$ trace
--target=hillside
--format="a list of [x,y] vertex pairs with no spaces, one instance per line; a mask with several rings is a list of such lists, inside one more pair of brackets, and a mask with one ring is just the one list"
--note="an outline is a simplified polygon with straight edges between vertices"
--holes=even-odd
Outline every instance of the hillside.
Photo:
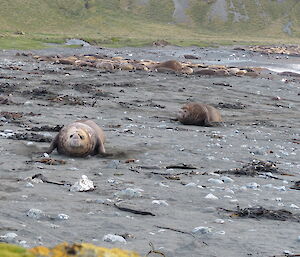
[[109,0],[25,0],[1,0],[0,5],[0,48],[10,44],[13,38],[13,44],[28,42],[30,44],[41,42],[61,42],[66,38],[75,37],[84,39],[92,43],[108,45],[142,45],[158,39],[164,39],[176,44],[182,45],[219,43],[226,44],[235,41],[239,43],[256,42],[298,42],[300,37],[300,0],[201,0]]

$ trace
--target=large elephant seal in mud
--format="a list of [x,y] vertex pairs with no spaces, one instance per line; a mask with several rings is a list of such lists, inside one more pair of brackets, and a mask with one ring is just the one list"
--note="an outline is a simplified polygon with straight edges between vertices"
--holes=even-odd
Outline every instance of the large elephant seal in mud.
[[221,115],[219,111],[215,108],[212,106],[205,104],[192,102],[184,105],[179,112],[177,116],[178,121],[185,125],[189,125],[208,126],[212,126],[217,123],[222,121]]
[[84,157],[89,155],[104,154],[105,150],[104,146],[105,136],[103,130],[94,122],[90,120],[80,120],[72,123],[62,128],[53,140],[47,152],[47,153],[51,153],[56,147],[59,154],[77,157]]
[[172,71],[176,73],[191,74],[193,73],[193,69],[189,67],[183,65],[179,62],[175,60],[171,60],[163,62],[162,62],[153,66],[151,66],[159,72],[165,72]]

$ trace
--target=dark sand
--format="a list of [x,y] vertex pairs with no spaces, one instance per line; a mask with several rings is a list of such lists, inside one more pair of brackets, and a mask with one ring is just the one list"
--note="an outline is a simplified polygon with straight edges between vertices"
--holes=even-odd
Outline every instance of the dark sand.
[[[30,247],[42,244],[52,246],[61,242],[88,242],[107,247],[121,247],[139,252],[142,256],[150,250],[149,242],[167,256],[268,256],[279,255],[286,251],[300,253],[300,222],[230,217],[230,213],[219,211],[218,207],[235,210],[238,204],[241,208],[253,206],[262,206],[269,209],[283,208],[296,214],[300,213],[300,191],[288,189],[295,181],[300,180],[300,129],[300,80],[296,77],[288,77],[266,72],[263,77],[205,77],[157,73],[119,71],[110,73],[90,68],[74,69],[70,66],[37,61],[30,57],[15,55],[17,51],[1,51],[0,56],[0,94],[13,102],[0,105],[1,112],[23,112],[23,117],[14,120],[1,117],[0,126],[0,236],[12,231],[18,236],[12,241]],[[115,156],[108,158],[92,157],[83,159],[60,156],[54,151],[49,157],[66,160],[66,165],[49,165],[33,162],[44,155],[35,152],[44,152],[51,143],[6,139],[9,133],[24,132],[33,127],[64,125],[77,119],[92,119],[104,128],[107,138],[106,149]],[[202,58],[193,62],[214,63],[238,66],[277,67],[296,72],[299,67],[300,57],[268,56],[246,52],[234,51],[228,48],[217,49],[179,48],[174,47],[133,49],[102,49],[87,47],[80,49],[51,49],[32,52],[41,55],[59,54],[100,53],[137,59],[151,59],[157,61],[172,59],[184,60],[182,54],[193,54]],[[184,126],[173,120],[181,105],[189,101],[198,101],[216,106],[220,103],[245,105],[245,109],[219,108],[225,122],[221,127]],[[254,159],[275,161],[280,170],[293,176],[278,175],[279,179],[259,177],[239,177],[228,175],[234,182],[215,185],[217,176],[210,172],[241,167]],[[64,181],[73,184],[85,175],[95,183],[96,190],[88,192],[70,192],[69,187],[45,183],[33,183],[24,179],[40,172],[51,181]],[[128,232],[133,238],[126,239],[127,244],[103,242],[103,236],[109,234],[123,235]],[[155,214],[155,216],[133,214],[102,203],[118,202],[118,198],[124,199],[118,205]],[[126,188],[142,189],[141,196],[126,199],[115,194]],[[193,235],[156,227],[166,227],[188,232],[199,226],[208,227],[209,233]],[[166,166],[183,162],[198,167],[192,171],[179,169],[167,170]],[[40,209],[47,216],[37,219],[26,216],[29,209]],[[44,131],[36,132],[51,139],[56,133]],[[182,172],[188,173],[169,178],[155,173],[177,174]],[[67,220],[56,219],[58,213],[70,216]],[[210,193],[219,198],[214,200],[204,198]],[[124,163],[129,157],[138,161],[132,163]],[[152,200],[166,200],[156,205]],[[54,102],[49,100],[54,98],[63,100]],[[279,96],[279,101],[271,98]]]

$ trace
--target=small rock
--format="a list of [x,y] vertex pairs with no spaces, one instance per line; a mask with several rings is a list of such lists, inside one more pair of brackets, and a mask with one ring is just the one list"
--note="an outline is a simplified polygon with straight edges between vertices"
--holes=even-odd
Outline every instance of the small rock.
[[86,175],[82,175],[82,178],[78,181],[74,183],[75,184],[71,186],[70,191],[73,192],[78,192],[89,191],[94,189],[93,181],[89,180]]
[[248,188],[254,189],[257,189],[260,185],[255,182],[252,182],[248,184],[245,186]]
[[127,188],[125,189],[115,193],[115,196],[119,197],[130,198],[134,198],[141,197],[144,190],[137,188]]
[[108,162],[107,168],[119,169],[118,168],[118,167],[120,163],[120,161],[118,160],[112,160],[109,164]]
[[214,200],[220,199],[214,195],[210,193],[204,197],[207,199]]
[[166,200],[154,200],[153,199],[152,204],[162,205],[167,206],[169,205]]
[[27,183],[26,183],[25,187],[29,188],[33,188],[35,186],[31,183],[29,182]]
[[196,183],[192,182],[189,183],[184,186],[189,187],[195,187],[198,185]]
[[300,207],[294,204],[292,204],[291,203],[290,208],[299,209]]
[[222,219],[215,219],[215,221],[214,222],[219,224],[223,224],[225,221]]
[[10,232],[2,236],[0,236],[0,242],[13,243],[17,242],[16,241],[15,239],[18,235],[16,233]]
[[111,243],[118,242],[126,244],[127,243],[125,239],[121,236],[113,234],[108,234],[103,237],[103,241],[108,242],[113,242]]
[[26,215],[31,218],[36,219],[40,219],[46,216],[46,215],[42,210],[38,209],[35,209],[33,208],[29,210]]
[[25,248],[29,248],[29,244],[28,246],[27,242],[28,241],[22,240],[18,242],[19,245]]
[[217,179],[212,178],[208,179],[208,182],[216,184],[223,184],[224,183],[221,179]]
[[222,176],[220,179],[225,183],[232,183],[235,181],[229,177],[225,176]]
[[59,214],[57,215],[58,219],[63,220],[68,220],[69,219],[69,215],[65,214]]
[[195,228],[192,230],[192,233],[199,234],[207,234],[212,232],[212,229],[213,228],[200,226]]

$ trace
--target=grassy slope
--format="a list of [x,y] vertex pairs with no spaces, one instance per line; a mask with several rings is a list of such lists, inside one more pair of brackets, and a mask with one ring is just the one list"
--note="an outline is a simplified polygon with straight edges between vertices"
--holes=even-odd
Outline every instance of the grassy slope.
[[[42,42],[63,42],[64,39],[73,37],[80,38],[103,45],[112,46],[135,45],[143,45],[158,39],[164,39],[174,44],[185,45],[229,44],[233,42],[238,43],[270,43],[274,42],[295,43],[299,42],[300,34],[300,1],[294,0],[287,0],[279,5],[277,1],[259,0],[263,6],[259,7],[252,1],[244,0],[247,14],[251,19],[247,22],[232,23],[233,15],[229,14],[227,23],[215,19],[208,21],[208,13],[214,0],[204,1],[190,0],[191,7],[187,12],[193,20],[188,24],[174,24],[172,20],[172,14],[174,10],[173,2],[169,0],[149,0],[148,6],[137,4],[137,0],[45,0],[0,0],[0,48],[38,48],[43,47]],[[282,27],[291,18],[294,27],[299,29],[294,31],[294,37],[287,37],[282,31]],[[238,11],[244,15],[245,11],[239,4],[239,0],[232,0]],[[262,17],[261,10],[266,10],[266,17]],[[21,31],[26,34],[22,35],[15,34]]]

